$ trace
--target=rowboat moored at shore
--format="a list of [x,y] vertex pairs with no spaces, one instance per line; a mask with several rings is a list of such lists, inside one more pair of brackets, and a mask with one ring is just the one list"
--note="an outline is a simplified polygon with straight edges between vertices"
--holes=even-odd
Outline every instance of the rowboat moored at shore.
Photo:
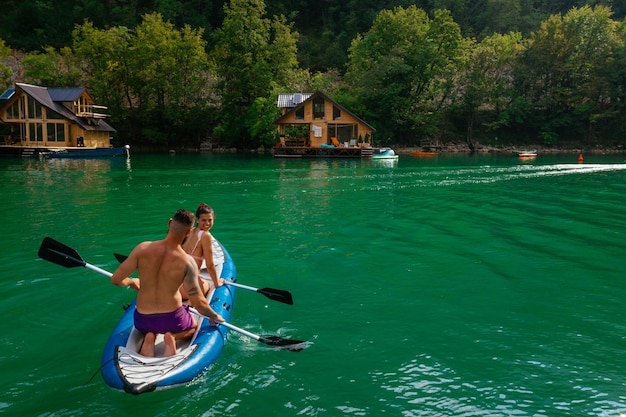
[[537,150],[523,150],[519,151],[517,150],[513,150],[512,153],[517,156],[521,158],[532,158],[537,156]]

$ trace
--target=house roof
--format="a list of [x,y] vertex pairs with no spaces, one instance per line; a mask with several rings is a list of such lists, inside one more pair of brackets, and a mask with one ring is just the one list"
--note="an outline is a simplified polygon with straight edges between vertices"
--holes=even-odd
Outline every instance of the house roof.
[[49,88],[48,91],[53,101],[66,102],[71,102],[77,99],[84,93],[88,95],[84,88]]
[[14,94],[15,92],[15,88],[9,88],[1,95],[0,96],[0,100],[7,100],[11,98]]
[[[376,129],[347,109],[343,106],[339,104],[323,93],[318,91],[318,92],[310,94],[311,93],[301,94],[303,96],[308,95],[307,99],[303,99],[300,103],[295,105],[288,111],[283,115],[278,118],[274,121],[275,124],[279,123],[281,119],[285,118],[289,115],[295,112],[302,107],[308,102],[318,97],[321,97],[333,103],[333,105],[339,108],[372,130],[374,133]],[[281,101],[281,96],[284,96],[284,99],[288,99],[289,94],[280,94],[278,100],[279,108]],[[292,96],[298,94],[291,94]],[[290,106],[283,106],[288,108]]]
[[87,118],[77,116],[65,106],[61,103],[67,102],[71,102],[77,99],[83,94],[87,94],[84,88],[49,88],[20,83],[16,83],[16,88],[22,91],[45,107],[50,109],[58,113],[66,119],[73,121],[79,125],[84,129],[90,131],[98,131],[113,132],[116,130],[103,120],[99,120],[99,124],[92,124],[88,123]]
[[280,108],[292,108],[300,104],[308,99],[314,93],[291,93],[289,94],[279,94],[277,102],[277,106]]

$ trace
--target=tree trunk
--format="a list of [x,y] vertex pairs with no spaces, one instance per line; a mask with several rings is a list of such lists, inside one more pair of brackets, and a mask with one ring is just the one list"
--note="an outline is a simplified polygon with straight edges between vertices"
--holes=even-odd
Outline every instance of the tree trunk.
[[473,129],[475,111],[473,108],[469,111],[467,123],[466,140],[471,152],[474,152],[476,149],[472,139]]

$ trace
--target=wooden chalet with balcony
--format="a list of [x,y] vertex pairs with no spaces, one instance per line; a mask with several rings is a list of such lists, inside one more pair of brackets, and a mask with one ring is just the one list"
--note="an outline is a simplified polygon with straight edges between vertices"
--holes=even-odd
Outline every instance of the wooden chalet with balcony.
[[104,120],[107,116],[106,107],[97,105],[84,88],[49,88],[20,83],[16,83],[15,88],[7,89],[0,97],[0,155],[32,156],[41,154],[78,155],[89,156],[90,150],[94,156],[120,154],[112,151],[110,137],[115,130]]
[[345,158],[352,158],[371,157],[373,153],[372,142],[375,129],[348,110],[321,92],[312,93],[280,94],[277,103],[278,107],[282,109],[282,115],[275,120],[281,141],[274,146],[274,157],[291,157],[300,158],[304,157]]

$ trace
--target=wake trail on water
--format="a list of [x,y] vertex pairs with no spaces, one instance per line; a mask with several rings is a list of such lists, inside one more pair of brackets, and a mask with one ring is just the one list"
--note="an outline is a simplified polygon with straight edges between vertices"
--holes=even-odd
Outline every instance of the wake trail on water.
[[[556,176],[577,175],[626,170],[626,164],[555,164],[551,165],[482,166],[440,167],[417,167],[405,168],[395,167],[383,170],[379,168],[365,167],[342,169],[284,170],[277,178],[275,170],[260,172],[245,178],[221,180],[217,179],[212,180],[212,186],[237,187],[247,187],[248,185],[265,183],[273,187],[277,184],[291,185],[302,192],[319,193],[335,193],[339,191],[377,190],[428,187],[442,187],[469,184],[482,184],[523,179]],[[166,182],[157,186],[161,188],[193,188],[203,184],[199,182]]]
[[553,164],[555,165],[529,166],[524,165],[508,167],[497,167],[489,166],[450,168],[427,170],[416,170],[372,175],[372,183],[370,189],[432,187],[454,186],[468,184],[482,184],[523,179],[558,176],[589,174],[601,172],[626,171],[626,164]]

